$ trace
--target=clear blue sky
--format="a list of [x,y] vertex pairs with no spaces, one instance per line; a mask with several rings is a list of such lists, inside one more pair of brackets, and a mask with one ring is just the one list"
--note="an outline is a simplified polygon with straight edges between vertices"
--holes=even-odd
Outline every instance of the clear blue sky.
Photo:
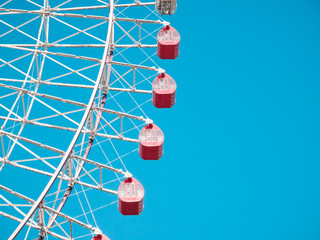
[[[250,0],[200,1],[180,0],[176,14],[166,18],[180,33],[182,39],[180,57],[174,61],[157,61],[178,83],[176,106],[168,110],[155,110],[149,114],[165,132],[165,154],[160,161],[128,165],[139,178],[147,192],[144,212],[138,217],[126,217],[116,214],[112,216],[113,223],[101,224],[112,240],[214,239],[219,240],[320,240],[320,193],[320,160],[320,116],[319,112],[320,94],[320,2],[315,0],[264,0],[258,1]],[[110,217],[97,213],[100,222]]]
[[[205,239],[228,240],[284,240],[320,239],[320,230],[319,226],[320,214],[319,176],[320,137],[319,93],[320,87],[320,5],[318,1],[275,0],[261,1],[212,1],[206,0],[193,4],[189,1],[180,1],[177,14],[172,17],[175,26],[182,35],[181,54],[176,62],[166,64],[168,69],[173,72],[178,83],[177,104],[169,117],[157,116],[162,126],[166,124],[166,153],[156,177],[162,178],[149,183],[153,187],[149,193],[155,206],[161,207],[158,212],[149,212],[142,217],[151,222],[143,227],[151,232],[136,239]],[[160,226],[160,231],[155,232],[156,226]],[[165,185],[166,191],[158,190]]]

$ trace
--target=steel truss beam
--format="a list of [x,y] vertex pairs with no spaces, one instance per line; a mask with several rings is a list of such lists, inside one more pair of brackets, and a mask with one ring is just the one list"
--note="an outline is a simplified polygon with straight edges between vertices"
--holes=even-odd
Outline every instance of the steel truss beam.
[[[19,233],[22,229],[28,222],[31,217],[35,212],[46,196],[56,180],[64,166],[70,157],[74,147],[80,135],[86,121],[93,106],[96,94],[98,90],[105,66],[107,58],[107,53],[109,52],[109,48],[111,40],[111,27],[113,21],[109,21],[108,31],[105,50],[104,55],[97,79],[95,83],[95,88],[94,88],[88,104],[87,103],[87,108],[76,132],[71,142],[60,163],[47,185],[35,203],[26,216],[12,234],[9,238],[9,240],[13,240]],[[110,8],[109,17],[113,18],[114,4],[113,0],[110,0]],[[56,211],[61,211],[60,206]],[[52,226],[51,220],[48,226]]]
[[142,69],[146,70],[155,71],[159,73],[161,73],[165,72],[165,70],[160,68],[152,67],[138,65],[129,63],[125,63],[121,62],[111,61],[110,63],[114,65],[124,66],[129,67],[135,69]]
[[8,45],[0,45],[0,47],[4,47],[14,49],[27,51],[37,53],[39,53],[43,55],[52,55],[66,57],[72,58],[76,59],[87,60],[100,63],[101,61],[98,59],[89,57],[81,56],[70,54],[54,52],[47,51],[35,49],[24,48],[20,47],[16,47],[10,44]]
[[[52,213],[56,214],[65,219],[69,221],[79,225],[92,231],[96,231],[96,228],[94,228],[90,225],[86,224],[67,215],[57,211],[45,205],[43,205],[42,208]],[[36,203],[35,202],[34,200],[22,194],[12,190],[2,185],[0,185],[0,189],[5,191],[12,195],[13,195],[28,202],[32,204]]]
[[[5,213],[1,211],[0,210],[0,215],[8,218],[15,221],[19,222],[20,224],[24,221],[23,220],[9,214]],[[51,231],[47,230],[46,233],[56,238],[63,240],[69,240],[71,239],[62,236]],[[40,231],[41,229],[42,228],[37,225],[34,225],[27,222],[25,225],[31,227]]]
[[[37,146],[60,154],[63,155],[66,153],[62,150],[52,147],[24,137],[18,136],[14,134],[5,132],[5,131],[0,130],[0,136],[3,135],[13,138],[16,138],[24,142],[30,143]],[[107,166],[108,165],[101,164],[90,159],[75,155],[71,155],[72,157],[80,160],[94,165],[100,168],[108,169],[109,170],[119,173],[124,174],[124,172],[122,170]]]
[[[0,8],[0,11],[6,12],[4,13],[0,13],[0,15],[4,15],[9,13],[14,14],[24,14],[22,13],[31,14],[37,14],[54,17],[71,17],[78,18],[93,19],[109,21],[108,17],[92,15],[75,14],[51,12],[51,8],[50,10],[30,10],[16,9],[12,9]],[[116,21],[121,21],[139,23],[159,24],[164,25],[168,25],[169,23],[165,21],[155,20],[138,19],[126,18],[119,18],[117,17],[113,19]]]
[[[41,44],[37,45],[33,44],[0,44],[0,47],[13,47],[28,48],[32,48],[36,47],[40,48],[45,46],[48,48],[103,48],[106,46],[103,44],[52,44],[48,43],[50,44]],[[127,44],[129,45],[121,44],[115,44],[114,47],[117,48],[157,48],[157,44],[139,44],[141,45],[135,44]]]
[[[30,84],[34,84],[36,83],[42,85],[57,86],[64,87],[81,88],[88,89],[92,89],[95,87],[91,85],[75,84],[70,84],[64,83],[52,82],[47,80],[39,81],[41,82],[34,80],[28,81],[16,79],[0,78],[0,81],[11,82],[18,82]],[[118,88],[108,87],[108,90],[111,91],[129,92],[140,93],[148,94],[152,94],[152,91],[150,90],[142,90],[130,88]],[[69,73],[72,74],[73,72]]]
[[[10,86],[10,89],[33,96],[33,100],[37,96],[43,97],[72,104],[86,108],[85,113],[77,129],[63,127],[22,119],[15,119],[7,117],[6,119],[12,121],[20,122],[24,124],[31,124],[76,132],[66,152],[54,148],[37,142],[32,140],[8,133],[4,131],[0,131],[0,136],[4,135],[23,141],[54,151],[58,150],[63,157],[54,174],[42,171],[46,175],[51,176],[50,181],[37,200],[33,201],[34,205],[23,220],[19,220],[20,223],[18,227],[10,237],[9,240],[14,239],[19,233],[24,225],[28,225],[29,220],[43,201],[56,179],[60,179],[70,181],[74,181],[74,183],[110,193],[117,194],[117,192],[103,188],[101,184],[96,186],[76,180],[87,173],[80,176],[81,168],[85,162],[95,165],[100,169],[104,168],[118,173],[125,174],[121,169],[117,169],[86,159],[92,145],[86,151],[85,157],[76,156],[72,154],[73,150],[78,138],[81,133],[89,133],[88,130],[84,130],[84,125],[87,120],[90,113],[94,110],[100,113],[104,112],[117,115],[116,119],[125,117],[148,122],[149,119],[107,109],[103,108],[104,104],[101,103],[102,107],[94,107],[94,100],[98,90],[101,86],[99,85],[105,65],[111,66],[112,64],[129,67],[133,69],[142,69],[160,72],[165,72],[160,68],[150,67],[125,63],[115,62],[106,57],[108,52],[115,47],[122,48],[147,48],[156,47],[156,45],[145,45],[140,43],[129,45],[121,45],[113,44],[113,40],[109,38],[111,37],[110,27],[114,20],[119,21],[133,22],[139,24],[143,23],[162,24],[166,25],[168,22],[154,21],[141,19],[117,18],[113,18],[113,13],[114,7],[129,7],[154,5],[154,2],[150,3],[144,3],[138,2],[131,4],[114,5],[113,0],[110,0],[110,5],[73,8],[44,8],[44,10],[26,12],[28,13],[41,14],[49,18],[51,16],[74,17],[92,19],[110,20],[108,30],[108,36],[105,45],[99,44],[84,44],[80,45],[70,44],[49,44],[47,36],[45,43],[38,44],[33,46],[13,44],[7,45],[2,44],[0,47],[6,47],[34,52],[35,54],[54,55],[94,61],[101,64],[98,76],[94,86],[63,84],[56,83],[58,86],[71,87],[79,87],[93,89],[91,97],[88,104],[85,104],[70,100],[66,100],[53,96]],[[103,60],[61,53],[56,53],[47,51],[47,47],[105,47]],[[110,13],[108,18],[100,16],[76,14],[54,13],[50,11],[73,11],[78,10],[106,8],[110,6]],[[77,159],[81,161],[81,167],[76,170],[75,178],[63,177],[62,170],[68,160],[73,158]],[[48,234],[51,227],[57,216],[62,216],[61,210],[68,197],[66,197],[56,210],[52,209],[53,217],[51,217],[46,229]],[[153,91],[121,88],[114,88],[106,86],[104,100],[106,96],[106,92],[110,91],[133,92],[150,94]],[[121,128],[121,135],[115,136],[106,134],[96,133],[93,136],[98,136],[134,142],[138,142],[138,140],[123,137]],[[40,50],[26,49],[30,46],[36,48],[45,47],[45,51]],[[24,84],[28,83],[45,84],[40,81],[32,81],[24,81]],[[97,129],[102,116],[99,116],[99,121],[96,121],[95,129]],[[23,166],[27,170],[41,171],[42,170],[33,169]],[[9,9],[8,13],[14,13],[14,9]],[[9,164],[18,166],[19,164],[11,162]],[[56,84],[48,82],[47,86]],[[4,156],[3,163],[7,161]],[[24,12],[15,12],[19,14]],[[70,221],[72,218],[66,219]],[[38,238],[43,240],[43,237]],[[94,231],[94,229],[89,230]]]
[[[100,180],[100,183],[96,182],[96,185],[95,185],[78,180],[80,178],[89,174],[84,174],[81,176],[76,177],[78,178],[73,177],[71,178],[66,176],[62,176],[62,175],[57,176],[57,179],[61,179],[71,183],[74,184],[78,184],[89,188],[94,189],[105,192],[117,195],[117,191],[111,190],[112,189],[107,189],[103,187],[103,184]],[[40,174],[51,177],[55,174],[49,172],[26,166],[16,163],[8,161],[4,163],[15,167],[16,167],[32,172]],[[130,174],[124,172],[120,169],[116,169],[118,170],[114,171],[122,174],[125,175]],[[104,165],[105,167],[103,168],[107,169],[108,166]],[[89,162],[90,160],[89,161],[85,161],[85,162]]]
[[[51,8],[52,11],[74,11],[96,9],[100,9],[109,8],[110,6],[109,4],[105,4],[107,5],[93,6],[79,7],[67,8]],[[155,5],[155,2],[148,2],[144,3],[140,2],[135,2],[137,3],[127,4],[115,4],[114,7],[117,8],[125,7],[126,8],[131,7],[142,6],[146,6]]]

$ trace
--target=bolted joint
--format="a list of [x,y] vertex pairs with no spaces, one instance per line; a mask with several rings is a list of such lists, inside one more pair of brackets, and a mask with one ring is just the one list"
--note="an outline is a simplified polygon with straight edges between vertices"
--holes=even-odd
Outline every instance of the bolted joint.
[[68,185],[69,187],[73,187],[75,183],[75,179],[73,177],[73,158],[74,150],[72,150],[69,155],[69,156],[68,160],[66,164],[68,165],[66,167],[67,171],[67,175],[69,179],[68,180]]
[[115,48],[115,44],[111,44],[110,47],[110,51],[112,51],[113,52]]
[[39,206],[39,208],[37,218],[37,223],[41,230],[40,233],[44,231],[45,234],[44,228],[45,230],[44,210],[43,208],[44,202],[41,202]]
[[102,232],[99,228],[93,228],[94,233],[95,235],[99,235],[103,233]]
[[124,176],[127,178],[131,178],[133,175],[129,172],[128,171],[124,173]]
[[160,68],[158,70],[159,75],[160,74],[166,73],[165,72],[165,70]]
[[47,232],[46,228],[42,228],[39,233],[39,235],[41,238],[45,238],[47,233],[45,232]]
[[145,120],[146,124],[153,124],[153,120],[152,120],[148,118]]
[[103,94],[106,94],[108,90],[107,82],[106,71],[106,67],[104,67],[101,79],[101,83],[103,92]]
[[96,132],[94,130],[94,124],[95,126],[94,122],[93,111],[91,110],[88,117],[88,123],[90,131],[89,134],[89,139],[92,140],[95,138]]
[[89,134],[89,139],[92,140],[94,139],[96,135],[96,131],[90,131]]
[[69,187],[73,188],[75,184],[76,180],[74,178],[70,178],[70,180],[68,182],[68,187]]

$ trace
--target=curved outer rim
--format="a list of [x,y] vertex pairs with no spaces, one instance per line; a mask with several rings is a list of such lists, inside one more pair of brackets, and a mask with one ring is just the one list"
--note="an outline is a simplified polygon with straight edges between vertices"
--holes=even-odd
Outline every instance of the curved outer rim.
[[106,42],[103,55],[103,59],[102,59],[99,71],[92,94],[89,101],[85,112],[77,130],[70,144],[54,174],[49,181],[47,185],[35,203],[21,222],[9,238],[8,240],[14,240],[26,224],[31,217],[35,212],[44,199],[57,178],[63,167],[66,163],[72,153],[74,147],[81,133],[81,131],[88,117],[91,110],[102,78],[103,72],[107,62],[107,57],[109,53],[111,44],[112,36],[112,27],[114,15],[113,16],[114,8],[114,0],[110,0],[109,9],[110,9],[109,16],[109,20],[107,36]]

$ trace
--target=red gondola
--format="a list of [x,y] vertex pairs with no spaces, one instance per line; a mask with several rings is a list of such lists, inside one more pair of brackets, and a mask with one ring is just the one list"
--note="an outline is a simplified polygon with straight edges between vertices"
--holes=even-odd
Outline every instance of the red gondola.
[[156,10],[159,14],[164,15],[171,15],[175,13],[177,8],[177,0],[156,0],[156,5],[155,3],[156,9]]
[[139,215],[142,211],[144,206],[143,204],[144,194],[144,190],[140,182],[134,178],[130,177],[124,180],[120,185],[118,191],[118,197],[119,199],[118,204],[118,208],[121,214],[126,215]]
[[95,236],[94,237],[92,240],[110,240],[108,237],[102,234],[99,234]]
[[179,54],[179,50],[180,36],[178,32],[172,27],[168,25],[168,26],[163,27],[159,32],[157,36],[157,42],[158,40],[157,49],[157,55],[162,59],[173,59],[177,58]]
[[164,135],[160,128],[153,124],[147,124],[141,131],[139,135],[139,154],[142,159],[147,160],[158,160],[162,157],[163,153],[163,149]]
[[157,76],[154,80],[152,85],[153,93],[153,97],[152,102],[155,107],[160,108],[171,108],[175,103],[176,88],[176,84],[172,77],[165,73],[162,73]]

